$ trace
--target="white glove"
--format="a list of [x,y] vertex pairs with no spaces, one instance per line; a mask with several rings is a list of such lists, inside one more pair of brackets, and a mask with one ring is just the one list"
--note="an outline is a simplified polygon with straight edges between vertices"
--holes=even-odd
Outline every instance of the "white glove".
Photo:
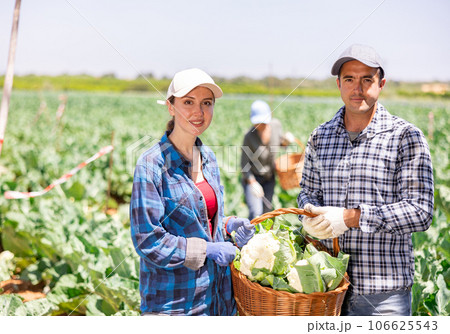
[[291,143],[295,142],[295,136],[290,132],[286,132],[284,136],[284,138],[287,142]]
[[334,238],[339,236],[349,229],[345,224],[343,215],[345,208],[327,206],[323,207],[316,207],[309,203],[303,207],[305,211],[318,215],[314,218],[306,217],[303,218],[303,225],[306,231],[311,235],[320,239]]
[[249,184],[251,194],[258,198],[262,198],[264,195],[264,191],[261,185],[256,181],[255,181]]

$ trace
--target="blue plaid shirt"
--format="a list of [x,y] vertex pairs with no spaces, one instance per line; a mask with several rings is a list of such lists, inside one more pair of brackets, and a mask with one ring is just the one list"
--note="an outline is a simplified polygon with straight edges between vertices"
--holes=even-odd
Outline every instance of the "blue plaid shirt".
[[[309,139],[306,151],[305,162],[298,201],[299,208],[308,203],[318,206],[331,206],[361,209],[360,228],[352,228],[339,237],[339,243],[343,252],[350,254],[350,261],[348,271],[351,283],[350,289],[359,294],[369,294],[392,290],[404,289],[412,286],[414,273],[414,259],[411,233],[428,229],[432,221],[434,198],[432,164],[428,145],[422,132],[415,126],[389,113],[382,105],[378,104],[376,112],[370,124],[351,142],[343,121],[345,107],[341,108],[334,117],[314,130]],[[332,248],[331,240],[324,240],[325,246]]]
[[215,216],[213,237],[209,229],[207,211],[201,192],[197,189],[189,175],[190,163],[179,154],[169,140],[167,132],[159,142],[143,154],[138,160],[135,171],[130,209],[131,235],[136,250],[140,257],[140,279],[141,311],[174,315],[233,315],[235,311],[235,302],[233,297],[230,267],[221,267],[212,260],[206,258],[206,241],[224,242],[226,235],[223,230],[224,209],[223,194],[219,171],[214,153],[197,138],[196,144],[201,152],[203,175],[215,192],[218,203],[218,210]]

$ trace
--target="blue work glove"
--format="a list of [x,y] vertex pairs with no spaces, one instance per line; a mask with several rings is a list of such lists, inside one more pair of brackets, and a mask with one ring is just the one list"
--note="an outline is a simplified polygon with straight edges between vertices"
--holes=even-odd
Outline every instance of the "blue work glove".
[[234,231],[236,232],[235,237],[236,243],[238,247],[242,247],[248,243],[248,242],[253,236],[255,232],[255,228],[253,224],[251,224],[249,220],[245,218],[235,217],[237,218],[230,218],[227,224],[227,231],[230,235]]
[[234,259],[238,250],[232,243],[228,242],[207,242],[206,253],[206,257],[213,260],[221,266],[228,266]]

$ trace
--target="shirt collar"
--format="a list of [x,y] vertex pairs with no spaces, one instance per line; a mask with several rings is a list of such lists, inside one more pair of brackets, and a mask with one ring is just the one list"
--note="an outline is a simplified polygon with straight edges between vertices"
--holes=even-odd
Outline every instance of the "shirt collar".
[[[369,124],[362,132],[363,135],[366,134],[368,139],[376,135],[376,134],[390,130],[393,126],[392,116],[385,108],[381,103],[377,103],[377,109],[374,116]],[[344,122],[345,106],[340,108],[340,109],[329,123],[330,126],[335,129],[337,134],[346,133],[347,131],[345,127]]]
[[[160,141],[161,149],[165,158],[165,160],[169,162],[169,168],[176,169],[182,166],[188,167],[192,164],[180,154],[172,143],[168,137],[171,133],[167,131],[162,137]],[[207,149],[198,136],[194,144],[199,148],[202,158],[202,165],[205,166],[209,160],[205,150]]]
[[363,130],[363,132],[367,131],[367,137],[370,138],[374,136],[379,133],[391,130],[393,127],[393,123],[392,116],[385,108],[381,103],[377,103],[377,110],[371,122],[367,128]]

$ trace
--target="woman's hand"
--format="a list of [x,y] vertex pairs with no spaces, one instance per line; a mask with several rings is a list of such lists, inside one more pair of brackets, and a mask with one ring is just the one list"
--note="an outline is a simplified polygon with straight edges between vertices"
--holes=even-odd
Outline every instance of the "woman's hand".
[[221,266],[228,266],[234,259],[239,249],[229,242],[207,242],[206,257],[213,260]]
[[230,218],[227,224],[227,231],[230,235],[235,230],[235,237],[236,243],[239,247],[243,247],[253,236],[255,232],[255,228],[253,224],[251,224],[249,220],[245,218],[235,217],[237,218]]

